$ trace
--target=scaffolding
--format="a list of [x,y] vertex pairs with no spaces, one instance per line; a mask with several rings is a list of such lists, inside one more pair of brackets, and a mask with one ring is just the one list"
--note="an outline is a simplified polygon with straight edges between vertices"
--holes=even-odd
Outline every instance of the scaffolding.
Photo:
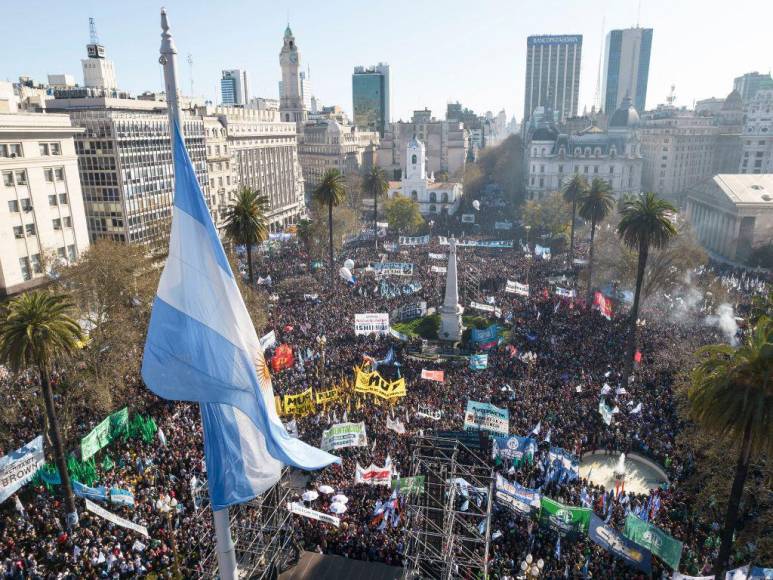
[[432,436],[421,436],[414,441],[410,476],[424,478],[423,490],[409,494],[405,508],[407,519],[406,529],[408,538],[402,578],[409,580],[429,578],[445,580],[462,577],[488,577],[488,559],[490,544],[490,526],[494,480],[492,468],[478,455],[456,438]]

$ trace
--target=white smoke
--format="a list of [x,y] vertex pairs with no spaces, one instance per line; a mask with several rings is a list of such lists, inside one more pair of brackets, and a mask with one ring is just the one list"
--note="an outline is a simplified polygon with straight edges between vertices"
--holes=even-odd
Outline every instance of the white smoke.
[[705,324],[717,327],[721,330],[728,342],[733,346],[737,346],[738,342],[737,335],[739,328],[735,318],[733,306],[728,303],[723,303],[718,306],[715,314],[706,316],[705,320]]

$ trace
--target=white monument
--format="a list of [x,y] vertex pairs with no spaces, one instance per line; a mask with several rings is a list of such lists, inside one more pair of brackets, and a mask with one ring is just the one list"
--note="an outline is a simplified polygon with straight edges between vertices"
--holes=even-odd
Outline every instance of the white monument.
[[455,238],[450,238],[449,243],[449,251],[446,283],[444,303],[440,308],[441,321],[440,326],[439,339],[446,341],[455,342],[461,340],[462,332],[463,328],[462,323],[462,317],[463,309],[458,302],[458,289],[456,265],[456,242]]

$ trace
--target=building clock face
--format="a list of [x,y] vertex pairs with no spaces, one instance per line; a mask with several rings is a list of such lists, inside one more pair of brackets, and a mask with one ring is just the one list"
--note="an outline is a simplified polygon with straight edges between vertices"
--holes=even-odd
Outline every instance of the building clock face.
[[293,52],[291,52],[289,56],[289,59],[292,64],[297,64],[298,56],[297,58],[297,53]]

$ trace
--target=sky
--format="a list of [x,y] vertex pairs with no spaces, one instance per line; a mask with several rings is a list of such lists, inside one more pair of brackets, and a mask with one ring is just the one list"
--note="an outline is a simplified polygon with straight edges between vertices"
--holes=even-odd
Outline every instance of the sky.
[[[179,54],[178,71],[182,94],[193,93],[219,102],[220,70],[235,68],[247,69],[251,96],[277,97],[280,72],[278,57],[286,24],[290,23],[300,51],[302,66],[310,68],[312,91],[324,105],[340,104],[351,116],[351,74],[354,66],[387,62],[391,68],[392,120],[409,119],[413,110],[428,107],[438,119],[444,117],[447,103],[457,101],[481,114],[505,109],[508,116],[522,117],[527,36],[534,34],[583,34],[580,108],[594,104],[604,30],[640,26],[654,28],[647,103],[649,109],[663,102],[675,84],[676,104],[690,106],[698,99],[726,96],[732,89],[733,78],[749,71],[769,72],[773,66],[773,37],[769,34],[773,15],[773,0],[457,0],[334,0],[326,2],[301,0],[166,0],[165,4]],[[15,81],[22,74],[44,83],[48,73],[70,73],[82,84],[81,64],[89,38],[88,17],[95,17],[99,38],[116,67],[119,87],[132,93],[164,90],[158,58],[161,0],[69,0],[4,0],[0,27],[3,49],[0,59],[0,79]],[[192,71],[186,59],[192,55]]]

